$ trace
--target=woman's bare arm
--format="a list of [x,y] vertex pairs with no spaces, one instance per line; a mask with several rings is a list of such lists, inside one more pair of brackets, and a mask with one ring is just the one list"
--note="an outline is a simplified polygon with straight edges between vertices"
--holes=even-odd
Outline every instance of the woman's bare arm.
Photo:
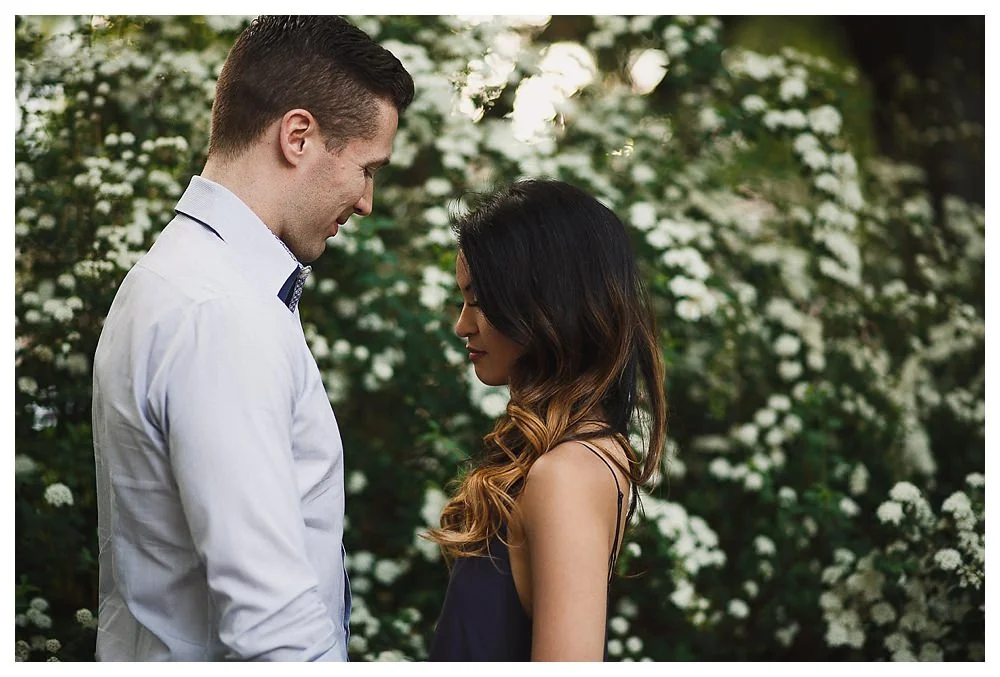
[[558,446],[544,455],[532,466],[520,498],[521,516],[529,554],[533,622],[532,661],[599,661],[603,659],[606,621],[608,566],[616,522],[617,499],[614,482],[603,462],[578,442],[570,442]]

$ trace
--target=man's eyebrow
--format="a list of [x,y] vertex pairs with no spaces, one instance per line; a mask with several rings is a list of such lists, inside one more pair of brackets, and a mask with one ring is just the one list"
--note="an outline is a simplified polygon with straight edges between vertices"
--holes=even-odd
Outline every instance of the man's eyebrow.
[[368,164],[368,168],[375,170],[379,169],[389,164],[391,156],[386,157]]

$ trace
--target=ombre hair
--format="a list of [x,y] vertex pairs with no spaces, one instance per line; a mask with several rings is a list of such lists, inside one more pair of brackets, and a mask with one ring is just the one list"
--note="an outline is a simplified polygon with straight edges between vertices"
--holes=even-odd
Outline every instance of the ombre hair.
[[[558,180],[522,180],[480,199],[475,209],[452,226],[472,281],[472,289],[482,312],[495,329],[524,348],[523,355],[514,362],[509,377],[510,403],[485,440],[482,460],[467,472],[441,514],[441,526],[427,533],[448,559],[487,554],[489,540],[501,534],[514,509],[516,498],[533,463],[549,450],[566,441],[611,437],[625,452],[627,467],[610,458],[635,485],[644,485],[658,472],[665,435],[667,411],[663,367],[652,308],[638,272],[626,228],[613,212],[583,190]],[[630,442],[630,433],[640,428],[646,445],[636,450]]]

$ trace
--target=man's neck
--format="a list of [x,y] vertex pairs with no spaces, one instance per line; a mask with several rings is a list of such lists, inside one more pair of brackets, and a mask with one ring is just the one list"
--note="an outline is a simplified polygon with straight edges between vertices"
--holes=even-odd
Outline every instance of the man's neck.
[[201,173],[202,177],[226,188],[248,206],[274,234],[280,238],[283,224],[278,216],[279,210],[275,208],[271,197],[276,189],[276,183],[273,176],[266,178],[258,168],[266,166],[264,162],[258,162],[252,158],[244,156],[234,161],[220,161],[210,156]]

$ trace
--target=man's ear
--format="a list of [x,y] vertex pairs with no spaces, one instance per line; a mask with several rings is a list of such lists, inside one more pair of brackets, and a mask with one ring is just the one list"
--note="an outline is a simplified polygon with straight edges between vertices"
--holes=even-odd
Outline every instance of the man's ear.
[[283,115],[279,123],[279,147],[284,158],[291,166],[298,166],[303,160],[311,145],[317,143],[320,138],[318,123],[309,111],[300,108],[290,110]]

